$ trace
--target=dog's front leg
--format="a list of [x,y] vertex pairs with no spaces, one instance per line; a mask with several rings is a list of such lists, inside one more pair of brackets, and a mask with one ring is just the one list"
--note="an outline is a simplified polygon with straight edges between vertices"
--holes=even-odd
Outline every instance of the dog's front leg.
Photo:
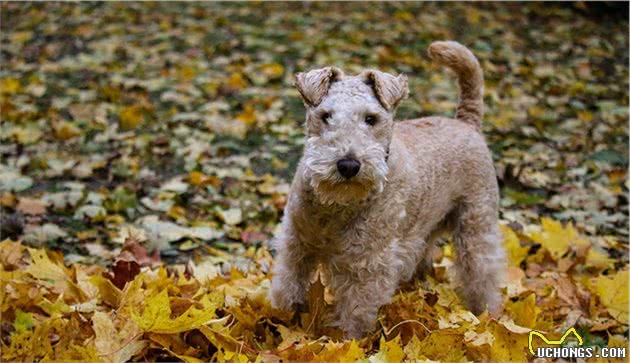
[[333,272],[334,276],[333,286],[335,293],[336,312],[339,318],[338,325],[344,332],[347,338],[359,338],[374,328],[379,308],[389,302],[398,284],[398,277],[390,264],[381,264],[374,260],[366,261],[354,260],[354,263],[349,263],[341,269]]
[[275,259],[275,264],[272,272],[273,274],[269,297],[274,308],[284,309],[288,310],[296,307],[296,305],[304,303],[304,301],[309,281],[309,275],[314,265],[314,261],[309,256],[304,253],[304,248],[300,246],[298,241],[290,237],[290,234],[285,234],[276,243],[277,255]]

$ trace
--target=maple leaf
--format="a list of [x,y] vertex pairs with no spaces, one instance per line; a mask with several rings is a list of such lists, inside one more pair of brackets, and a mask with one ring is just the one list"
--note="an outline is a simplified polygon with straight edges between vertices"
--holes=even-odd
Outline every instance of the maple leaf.
[[121,329],[116,329],[113,321],[107,313],[96,311],[92,318],[92,324],[95,336],[95,347],[100,357],[108,363],[123,363],[128,361],[135,355],[144,348],[147,342],[138,339],[140,336],[138,327],[133,321],[128,319],[124,321]]
[[314,357],[313,361],[318,362],[355,362],[364,358],[365,354],[356,340],[353,340],[342,343],[328,342],[320,352]]
[[211,301],[209,295],[204,295],[200,302],[203,306],[203,309],[198,309],[192,306],[175,319],[171,319],[171,308],[168,294],[166,288],[146,300],[144,311],[139,315],[132,310],[132,318],[138,325],[142,331],[168,334],[172,334],[190,330],[209,323],[216,317],[215,312],[216,306],[214,301]]
[[592,283],[592,288],[599,298],[601,302],[608,310],[611,316],[620,322],[628,324],[629,320],[628,315],[629,290],[628,286],[629,280],[629,272],[627,269],[618,272],[611,276],[606,276],[602,275],[594,279]]
[[587,254],[586,259],[586,264],[598,268],[603,269],[611,267],[614,265],[615,260],[610,258],[606,255],[592,248],[590,248]]
[[547,218],[541,218],[542,232],[535,232],[531,234],[531,238],[536,242],[540,243],[545,249],[549,251],[552,257],[557,260],[572,246],[587,246],[591,244],[582,238],[572,225],[570,224],[563,227],[560,222]]
[[371,357],[370,356],[370,361],[375,360],[384,362],[399,363],[405,358],[405,353],[403,349],[400,345],[400,336],[397,336],[393,339],[388,341],[382,336],[379,345],[379,351]]
[[68,277],[64,268],[50,260],[45,249],[39,249],[27,248],[33,262],[26,268],[25,272],[36,278],[42,280],[55,283],[68,280]]
[[529,358],[527,350],[528,348],[528,333],[531,330],[516,326],[513,322],[502,322],[502,323],[491,321],[488,326],[487,331],[491,333],[494,338],[494,342],[490,346],[491,361],[498,362],[526,362]]
[[520,241],[518,237],[514,231],[505,225],[500,225],[501,230],[503,233],[504,238],[503,245],[507,252],[509,260],[510,265],[518,267],[523,260],[528,256],[529,247],[525,246],[521,246]]
[[536,303],[536,295],[532,293],[528,295],[525,299],[520,300],[516,302],[509,302],[506,307],[506,311],[513,317],[516,324],[534,329],[536,327],[538,315],[541,310]]

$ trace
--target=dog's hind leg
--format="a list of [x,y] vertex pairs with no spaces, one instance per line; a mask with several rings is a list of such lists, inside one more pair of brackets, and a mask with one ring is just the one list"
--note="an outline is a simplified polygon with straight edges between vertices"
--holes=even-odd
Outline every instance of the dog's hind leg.
[[455,265],[456,273],[462,296],[472,313],[478,314],[487,309],[491,313],[498,313],[502,305],[502,297],[500,291],[505,271],[505,253],[502,246],[502,238],[498,227],[496,203],[496,195],[487,194],[477,196],[461,202],[458,208],[457,218],[454,233],[454,242],[457,258]]

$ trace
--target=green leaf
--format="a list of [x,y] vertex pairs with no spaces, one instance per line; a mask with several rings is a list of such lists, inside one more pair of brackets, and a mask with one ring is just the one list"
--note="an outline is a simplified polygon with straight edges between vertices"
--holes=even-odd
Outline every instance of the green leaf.
[[31,313],[25,312],[18,308],[15,312],[16,318],[15,316],[14,327],[16,332],[19,333],[29,330],[33,327],[33,322]]

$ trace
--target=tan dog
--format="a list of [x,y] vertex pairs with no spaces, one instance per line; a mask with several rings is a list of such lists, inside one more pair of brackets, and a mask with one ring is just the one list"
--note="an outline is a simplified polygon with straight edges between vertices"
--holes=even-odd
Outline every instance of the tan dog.
[[504,254],[497,222],[498,188],[491,156],[480,130],[483,108],[483,77],[479,63],[472,53],[458,42],[433,42],[428,51],[432,59],[453,69],[458,76],[461,95],[455,119],[431,117],[394,123],[395,108],[408,96],[407,78],[368,69],[357,76],[346,76],[338,69],[330,67],[297,74],[296,85],[306,106],[306,140],[304,153],[296,172],[282,224],[282,233],[274,243],[277,254],[270,295],[274,307],[289,309],[303,302],[309,285],[309,274],[321,262],[331,271],[338,323],[348,337],[359,337],[373,328],[379,307],[389,302],[400,282],[411,278],[415,273],[431,263],[429,250],[436,236],[444,230],[452,232],[457,254],[456,271],[461,287],[461,295],[474,313],[499,310],[501,306],[500,285],[504,271]]

